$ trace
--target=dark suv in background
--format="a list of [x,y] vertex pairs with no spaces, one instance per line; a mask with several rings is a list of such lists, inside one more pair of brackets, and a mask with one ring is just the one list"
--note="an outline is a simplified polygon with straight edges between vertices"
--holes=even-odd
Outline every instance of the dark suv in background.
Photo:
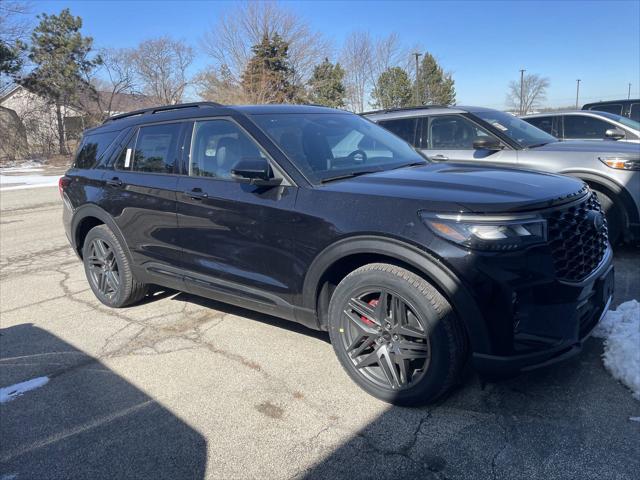
[[611,113],[628,117],[636,121],[640,121],[640,99],[627,99],[623,100],[618,100],[598,102],[590,103],[583,105],[582,110],[592,110]]
[[[582,181],[567,177],[492,167],[429,162],[401,139],[360,116],[328,108],[285,105],[231,107],[202,103],[150,109],[118,116],[85,133],[74,164],[60,181],[66,234],[83,262],[89,283],[98,300],[111,307],[123,307],[142,299],[150,284],[193,293],[295,321],[315,329],[328,330],[335,353],[350,377],[373,396],[401,405],[433,402],[457,382],[469,357],[482,374],[510,374],[550,363],[575,353],[608,308],[613,288],[613,270],[606,223],[596,196]],[[301,355],[299,367],[313,371],[314,366]]]

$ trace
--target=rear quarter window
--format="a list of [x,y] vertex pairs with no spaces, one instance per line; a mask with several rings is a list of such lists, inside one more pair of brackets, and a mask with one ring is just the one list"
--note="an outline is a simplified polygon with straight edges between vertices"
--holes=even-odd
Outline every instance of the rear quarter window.
[[119,133],[117,130],[113,132],[97,133],[84,136],[78,148],[74,164],[74,168],[86,169],[95,166],[97,162]]

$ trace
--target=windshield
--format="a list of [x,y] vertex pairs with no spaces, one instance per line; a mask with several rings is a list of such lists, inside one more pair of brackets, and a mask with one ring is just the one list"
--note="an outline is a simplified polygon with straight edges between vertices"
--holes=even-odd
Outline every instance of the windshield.
[[640,122],[634,120],[630,118],[619,115],[606,112],[594,112],[595,113],[599,113],[597,114],[622,124],[628,127],[636,130],[640,130]]
[[251,117],[295,164],[312,183],[320,183],[329,179],[391,169],[420,162],[426,163],[425,159],[403,140],[379,126],[354,114],[328,113],[306,113],[304,114],[256,114]]
[[472,112],[473,114],[488,123],[523,147],[527,148],[529,147],[538,146],[557,141],[555,137],[511,114],[498,111],[489,110],[485,111]]

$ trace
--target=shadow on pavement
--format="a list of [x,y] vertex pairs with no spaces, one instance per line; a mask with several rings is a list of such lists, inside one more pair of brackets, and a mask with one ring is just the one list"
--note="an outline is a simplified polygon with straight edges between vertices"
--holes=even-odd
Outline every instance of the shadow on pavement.
[[110,370],[97,360],[48,332],[29,324],[0,329],[0,386],[4,387],[41,376],[49,376],[49,383],[0,406],[0,478],[33,479],[121,479],[125,478],[148,479],[204,479],[207,458],[206,441],[204,437],[146,394]]
[[305,479],[349,478],[354,479],[376,478],[383,479],[442,479],[520,478],[535,479],[564,478],[599,479],[606,478],[635,479],[640,468],[640,428],[629,417],[640,414],[640,406],[628,390],[610,377],[601,365],[602,344],[598,339],[588,341],[581,355],[567,361],[505,381],[484,386],[474,377],[438,405],[420,409],[392,407],[328,455],[305,475]]

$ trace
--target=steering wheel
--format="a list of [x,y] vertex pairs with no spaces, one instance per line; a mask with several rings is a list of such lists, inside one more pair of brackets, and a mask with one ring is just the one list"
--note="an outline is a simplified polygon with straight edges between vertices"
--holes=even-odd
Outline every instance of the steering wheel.
[[356,163],[366,163],[367,159],[367,155],[366,154],[363,150],[359,149],[357,149],[349,154],[347,157],[349,159]]

